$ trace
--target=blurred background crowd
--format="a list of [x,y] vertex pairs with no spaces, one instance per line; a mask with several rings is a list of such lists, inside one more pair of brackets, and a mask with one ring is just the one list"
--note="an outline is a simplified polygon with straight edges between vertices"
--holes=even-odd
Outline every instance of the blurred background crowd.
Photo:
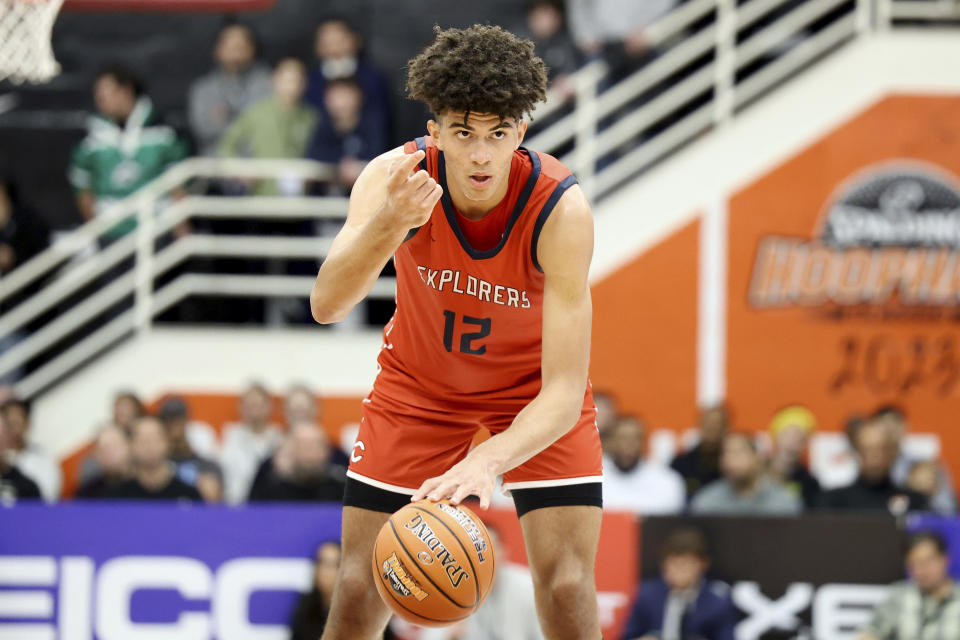
[[[20,500],[174,500],[238,505],[249,502],[338,502],[342,496],[349,453],[349,428],[342,447],[322,426],[322,399],[309,387],[295,384],[276,400],[262,384],[253,383],[239,397],[237,421],[215,426],[192,418],[188,401],[178,396],[165,397],[150,411],[138,395],[128,391],[115,392],[90,452],[71,481],[71,495],[64,495],[61,465],[30,440],[31,407],[6,388],[0,412],[0,501],[8,505]],[[648,453],[646,426],[640,416],[619,414],[615,397],[597,391],[598,423],[604,450],[604,505],[607,510],[639,515],[792,516],[808,511],[888,514],[895,517],[926,511],[955,515],[957,498],[949,474],[939,460],[912,456],[902,445],[911,425],[897,406],[884,406],[847,420],[849,479],[838,484],[835,476],[823,483],[808,468],[808,442],[819,426],[815,414],[801,405],[787,407],[772,416],[766,432],[743,432],[724,406],[703,407],[687,447],[665,462]],[[660,580],[643,582],[623,636],[629,640],[669,625],[709,639],[732,639],[737,617],[725,583],[707,580],[710,554],[707,538],[696,527],[676,529],[663,543]],[[890,608],[910,606],[904,599],[946,603],[929,614],[939,624],[960,624],[960,593],[949,577],[945,541],[930,532],[911,538],[906,548],[907,568],[914,580],[898,587],[897,596],[878,610],[872,624],[877,638],[910,638],[896,629],[906,619]],[[427,640],[486,638],[483,625],[505,619],[535,621],[535,607],[528,574],[518,567],[507,570],[484,613],[455,628],[428,632]],[[325,619],[340,551],[336,542],[325,542],[317,549],[315,589],[301,600],[293,620],[293,638],[315,638]],[[517,638],[540,638],[536,625]],[[282,423],[274,423],[275,402],[281,403]],[[509,497],[498,495],[494,504],[510,506]]]

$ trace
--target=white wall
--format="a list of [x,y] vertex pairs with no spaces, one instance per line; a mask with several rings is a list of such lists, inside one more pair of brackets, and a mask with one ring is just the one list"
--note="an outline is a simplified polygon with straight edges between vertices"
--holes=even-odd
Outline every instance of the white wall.
[[[597,246],[591,280],[598,281],[695,217],[698,212],[751,181],[891,92],[960,92],[960,75],[952,61],[960,60],[960,39],[955,32],[922,31],[866,37],[845,47],[747,110],[725,128],[708,134],[596,207]],[[163,329],[127,342],[37,399],[34,425],[36,441],[62,456],[90,438],[98,421],[108,417],[110,393],[120,388],[131,388],[149,398],[167,389],[188,388],[200,391],[235,391],[254,378],[280,390],[294,381],[304,381],[325,392],[365,394],[374,380],[376,357],[381,341],[379,332],[352,333],[307,328],[295,331]]]

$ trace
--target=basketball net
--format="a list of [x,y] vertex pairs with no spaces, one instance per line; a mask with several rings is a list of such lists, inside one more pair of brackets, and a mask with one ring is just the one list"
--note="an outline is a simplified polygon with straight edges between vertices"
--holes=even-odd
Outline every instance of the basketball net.
[[0,0],[0,80],[7,78],[17,84],[27,81],[36,83],[48,81],[59,73],[60,67],[53,55],[51,40],[53,24],[64,0]]

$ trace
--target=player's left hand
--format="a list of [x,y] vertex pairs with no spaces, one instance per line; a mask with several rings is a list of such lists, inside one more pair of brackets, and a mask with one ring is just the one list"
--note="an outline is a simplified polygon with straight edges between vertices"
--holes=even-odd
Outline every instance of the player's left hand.
[[471,495],[479,498],[481,508],[485,510],[489,507],[492,494],[495,488],[497,474],[493,464],[480,455],[470,455],[455,465],[443,475],[425,480],[411,500],[415,502],[426,498],[432,501],[447,499],[455,506]]

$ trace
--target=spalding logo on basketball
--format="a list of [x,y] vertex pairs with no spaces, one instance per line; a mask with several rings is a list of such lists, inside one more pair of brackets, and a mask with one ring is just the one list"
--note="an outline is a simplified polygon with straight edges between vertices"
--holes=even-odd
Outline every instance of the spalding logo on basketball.
[[398,615],[409,622],[424,626],[444,626],[466,618],[476,610],[488,594],[495,573],[495,558],[490,536],[481,520],[468,507],[451,505],[448,501],[432,502],[425,500],[404,507],[391,516],[378,534],[374,547],[372,566],[376,585],[382,599]]

